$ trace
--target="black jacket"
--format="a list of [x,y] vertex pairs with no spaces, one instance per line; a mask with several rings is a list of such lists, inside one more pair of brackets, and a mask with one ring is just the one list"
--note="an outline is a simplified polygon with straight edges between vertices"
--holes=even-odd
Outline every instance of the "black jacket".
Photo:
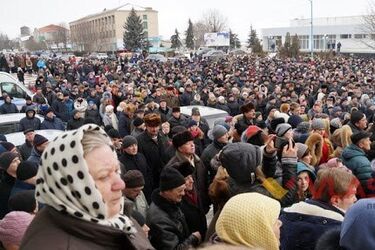
[[188,199],[186,195],[185,195],[182,200],[181,205],[181,209],[184,214],[188,226],[191,234],[192,233],[198,231],[199,231],[202,237],[202,239],[204,239],[207,229],[207,221],[204,212],[196,205]]
[[[34,113],[33,117],[31,118],[27,116],[27,112],[26,115],[26,117],[22,118],[19,123],[19,131],[21,132],[26,130],[29,129],[39,130],[41,126],[41,122],[39,118],[37,117],[35,117],[35,112],[31,107],[31,109]],[[30,111],[30,108],[27,108],[26,111]]]
[[157,143],[148,135],[147,131],[145,131],[136,137],[138,142],[138,152],[142,153],[146,158],[147,162],[149,166],[152,170],[153,182],[153,189],[159,187],[159,181],[160,173],[162,169],[168,161],[169,159],[167,155],[165,150],[167,142],[165,138],[159,134],[157,138]]
[[203,163],[205,170],[208,174],[209,179],[209,183],[211,183],[216,174],[217,170],[216,170],[212,168],[210,163],[214,156],[219,153],[219,151],[226,145],[218,142],[218,141],[215,140],[205,148],[200,158]]
[[118,128],[120,136],[123,137],[131,134],[131,127],[132,119],[126,114],[122,112],[120,112],[118,118]]
[[171,116],[171,118],[167,121],[170,123],[170,127],[171,129],[176,126],[183,126],[185,127],[187,122],[187,118],[182,114],[181,114],[179,119],[177,119],[173,116]]
[[33,146],[31,142],[25,141],[25,143],[20,146],[19,150],[22,160],[26,160],[30,157],[32,150]]
[[3,114],[17,113],[19,112],[16,105],[12,103],[8,103],[4,102],[5,103],[0,106],[0,113]]
[[82,118],[77,119],[74,118],[70,119],[67,123],[67,130],[72,130],[77,129],[83,125],[84,125],[84,119]]
[[148,164],[146,159],[144,155],[141,153],[137,153],[137,155],[130,155],[125,152],[123,152],[119,158],[119,160],[124,166],[126,170],[126,171],[131,170],[138,170],[142,173],[144,177],[145,183],[143,191],[148,203],[150,204],[151,202],[151,196],[153,185],[153,179],[152,170]]
[[179,250],[188,249],[192,246],[196,246],[199,242],[198,238],[189,233],[189,229],[185,217],[178,204],[171,203],[164,198],[159,194],[160,190],[156,189],[152,195],[152,203],[147,214],[147,224],[150,228],[149,234],[151,243],[157,250]]
[[317,242],[316,247],[315,245],[315,250],[344,250],[344,248],[340,247],[339,243],[340,241],[340,228],[339,226],[337,227],[332,229],[326,232],[321,236]]
[[8,206],[8,202],[13,185],[14,187],[15,182],[15,178],[9,175],[5,172],[1,172],[3,173],[0,173],[0,219],[4,219],[3,218],[9,211]]
[[190,92],[185,91],[179,98],[180,102],[180,105],[183,106],[189,106],[192,101],[193,101],[194,97],[193,94],[194,96],[193,92],[188,93]]

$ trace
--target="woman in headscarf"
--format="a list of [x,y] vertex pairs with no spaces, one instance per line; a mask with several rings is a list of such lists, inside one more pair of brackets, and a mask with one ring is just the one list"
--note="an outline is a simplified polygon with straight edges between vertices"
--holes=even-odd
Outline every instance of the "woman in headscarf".
[[139,225],[123,214],[123,203],[122,190],[125,186],[120,177],[120,167],[116,153],[109,137],[99,126],[92,124],[87,124],[76,130],[66,132],[60,135],[49,144],[43,154],[38,171],[36,185],[36,195],[37,201],[45,206],[36,216],[25,234],[21,245],[21,249],[122,249],[153,249]]
[[246,246],[252,248],[259,248],[267,250],[278,250],[280,243],[280,228],[282,224],[280,220],[278,219],[281,207],[278,201],[258,193],[244,193],[232,197],[225,205],[219,217],[216,225],[217,239],[231,245],[242,246]]

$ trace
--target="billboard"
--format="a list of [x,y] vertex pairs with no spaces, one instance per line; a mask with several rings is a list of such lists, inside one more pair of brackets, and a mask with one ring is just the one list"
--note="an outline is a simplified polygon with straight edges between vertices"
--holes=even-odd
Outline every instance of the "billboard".
[[229,32],[220,32],[216,33],[206,33],[204,34],[204,38],[205,46],[209,47],[212,46],[230,46],[230,36]]

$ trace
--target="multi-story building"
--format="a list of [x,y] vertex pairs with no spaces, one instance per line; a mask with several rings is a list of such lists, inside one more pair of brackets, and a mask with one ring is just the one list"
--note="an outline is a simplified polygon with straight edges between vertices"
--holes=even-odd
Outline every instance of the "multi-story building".
[[[337,48],[337,44],[340,43],[341,47],[340,51],[343,53],[375,53],[375,49],[374,34],[368,34],[372,32],[367,32],[365,26],[364,16],[351,16],[347,17],[330,17],[313,19],[313,47],[314,51],[327,51],[331,49],[336,50]],[[290,27],[270,28],[265,28],[261,30],[263,43],[263,49],[266,51],[271,51],[277,48],[277,44],[284,43],[286,34],[289,32],[291,37],[297,34],[300,44],[300,50],[307,53],[310,49],[310,33],[311,19],[295,19],[290,21]]]
[[145,33],[147,37],[158,37],[158,12],[150,7],[141,7],[129,4],[126,4],[116,8],[108,10],[104,9],[102,12],[90,15],[69,23],[71,32],[71,36],[74,50],[97,51],[113,51],[123,48],[123,40],[124,26],[132,8],[134,8],[140,18],[141,18]]
[[29,36],[31,35],[30,28],[26,26],[22,26],[20,29],[20,30],[21,37]]
[[66,48],[68,43],[69,43],[69,30],[64,27],[58,25],[50,24],[50,25],[37,29],[34,30],[34,36],[37,40],[41,42],[45,42],[48,48],[51,49]]

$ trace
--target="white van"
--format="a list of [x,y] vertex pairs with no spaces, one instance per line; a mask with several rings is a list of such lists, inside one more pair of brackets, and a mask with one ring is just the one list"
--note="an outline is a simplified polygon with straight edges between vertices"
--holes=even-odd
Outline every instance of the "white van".
[[[20,111],[22,107],[26,102],[25,98],[28,96],[32,98],[34,94],[26,87],[25,88],[24,84],[19,82],[17,78],[8,73],[0,71],[0,96],[2,96],[4,92],[8,93],[12,98],[12,103],[14,103]],[[4,103],[4,100],[0,99],[0,105]]]

